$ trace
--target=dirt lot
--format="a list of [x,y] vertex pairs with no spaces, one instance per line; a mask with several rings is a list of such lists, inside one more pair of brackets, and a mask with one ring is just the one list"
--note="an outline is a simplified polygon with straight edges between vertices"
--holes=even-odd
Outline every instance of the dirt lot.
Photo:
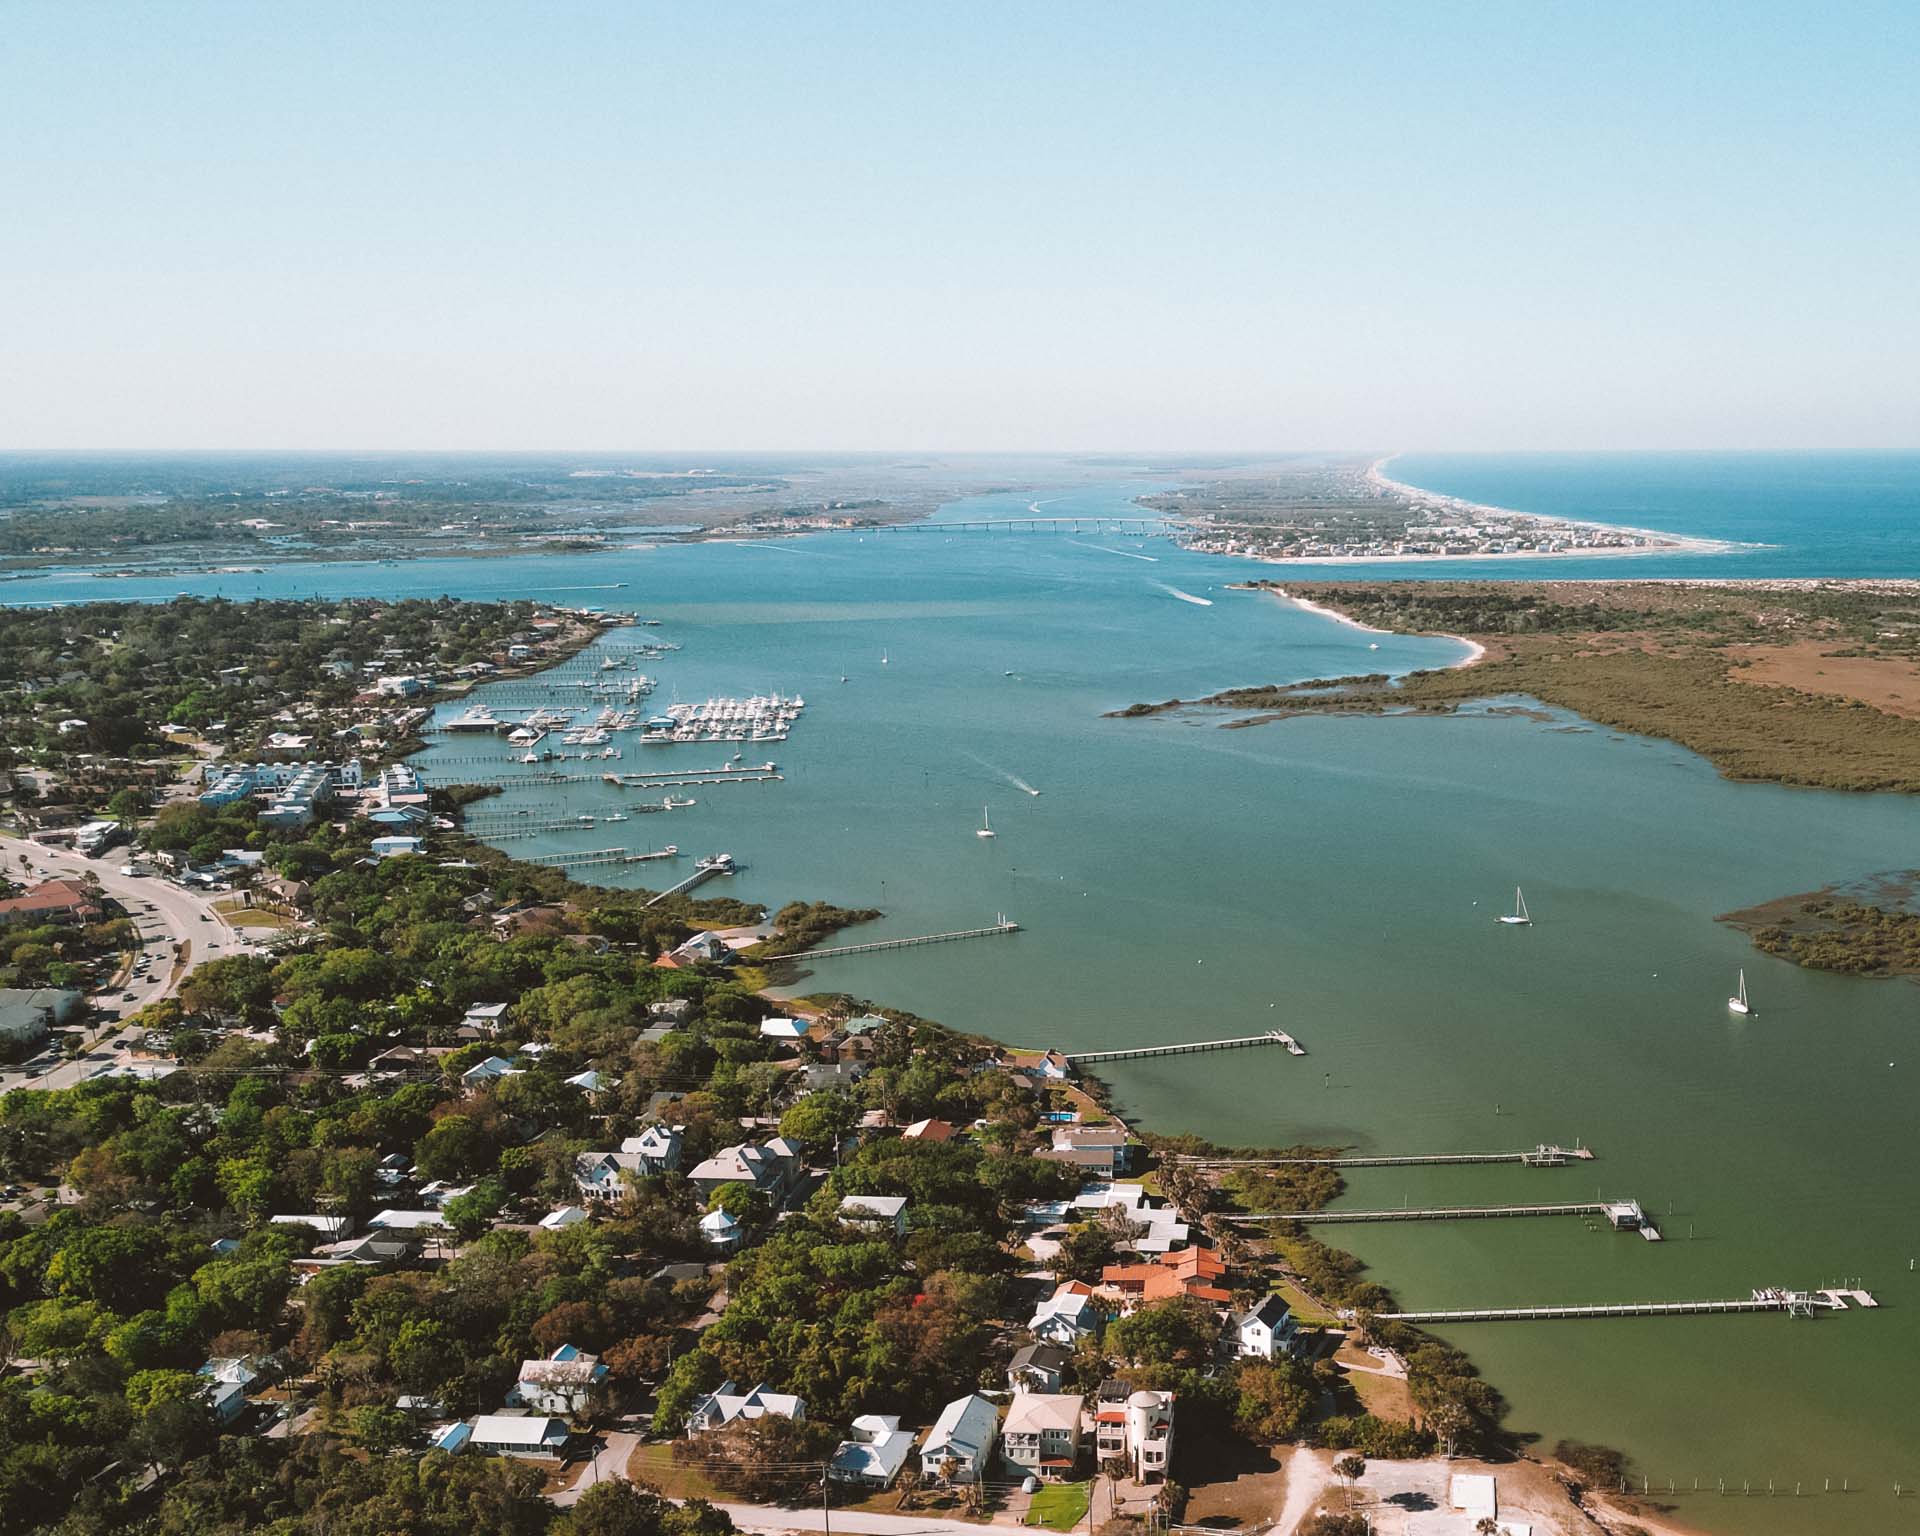
[[1920,719],[1920,670],[1904,659],[1828,655],[1822,641],[1803,641],[1784,646],[1741,646],[1728,648],[1736,663],[1729,675],[1736,681],[1765,686],[1786,686],[1810,692],[1860,701],[1885,712]]

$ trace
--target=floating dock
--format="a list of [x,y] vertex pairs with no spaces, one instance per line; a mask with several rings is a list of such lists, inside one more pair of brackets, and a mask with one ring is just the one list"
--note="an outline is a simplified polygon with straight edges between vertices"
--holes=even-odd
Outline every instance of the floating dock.
[[872,941],[863,943],[810,950],[779,958],[789,960],[828,958],[908,947],[1012,934],[1021,931],[1019,923],[1003,918],[995,924],[985,927],[918,936]]
[[1190,1042],[1116,1050],[1063,1053],[1067,1061],[1077,1066],[1093,1063],[1131,1060],[1193,1053],[1275,1045],[1283,1046],[1290,1054],[1305,1055],[1305,1051],[1291,1035],[1282,1030],[1270,1030],[1254,1035],[1196,1042]]
[[1313,1157],[1230,1158],[1180,1157],[1171,1160],[1192,1167],[1213,1168],[1300,1166],[1340,1168],[1397,1167],[1429,1165],[1486,1164],[1518,1164],[1530,1167],[1555,1167],[1581,1160],[1591,1160],[1595,1155],[1591,1149],[1577,1145],[1571,1149],[1543,1143],[1530,1150],[1493,1152]]

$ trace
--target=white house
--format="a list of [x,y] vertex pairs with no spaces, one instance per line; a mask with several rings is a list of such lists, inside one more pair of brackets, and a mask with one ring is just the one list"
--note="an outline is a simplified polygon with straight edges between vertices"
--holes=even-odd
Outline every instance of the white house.
[[805,1021],[791,1018],[767,1018],[758,1026],[761,1038],[786,1042],[791,1042],[806,1039],[809,1027]]
[[1256,1307],[1234,1318],[1237,1352],[1243,1357],[1269,1359],[1292,1352],[1297,1335],[1296,1324],[1283,1300],[1277,1295],[1269,1294]]
[[282,1227],[309,1227],[324,1241],[337,1242],[352,1235],[354,1222],[350,1216],[313,1214],[283,1214],[270,1217],[270,1225]]
[[1079,1339],[1098,1331],[1100,1317],[1090,1287],[1083,1282],[1069,1281],[1060,1285],[1053,1295],[1043,1300],[1036,1309],[1027,1326],[1037,1341],[1072,1349]]
[[588,1220],[588,1214],[582,1207],[574,1205],[563,1205],[544,1215],[538,1224],[541,1228],[552,1231],[562,1230]]
[[767,1416],[786,1418],[797,1422],[805,1420],[805,1403],[799,1396],[772,1392],[762,1383],[746,1393],[737,1392],[731,1380],[726,1380],[719,1388],[696,1403],[687,1421],[687,1433],[691,1435],[719,1430],[739,1420],[752,1420]]
[[839,1445],[829,1465],[829,1475],[836,1481],[883,1489],[892,1486],[913,1447],[914,1435],[900,1428],[899,1416],[865,1414],[852,1419],[850,1438]]
[[202,1390],[207,1405],[221,1424],[230,1424],[239,1417],[246,1407],[248,1390],[260,1377],[245,1358],[215,1357],[205,1361],[196,1374],[205,1384]]
[[508,1405],[533,1409],[542,1414],[576,1417],[586,1409],[593,1388],[607,1378],[608,1370],[597,1355],[584,1353],[569,1343],[557,1349],[548,1358],[522,1360],[515,1386],[509,1390]]
[[1095,1414],[1096,1452],[1102,1463],[1115,1456],[1129,1461],[1133,1480],[1144,1483],[1165,1480],[1170,1461],[1174,1421],[1174,1394],[1168,1391],[1132,1390],[1124,1381],[1102,1382]]
[[993,1403],[976,1393],[948,1403],[932,1427],[921,1447],[922,1464],[928,1476],[957,1484],[971,1484],[980,1481],[987,1470],[998,1430],[998,1413]]
[[646,1128],[638,1135],[625,1138],[617,1151],[581,1153],[576,1160],[575,1177],[581,1196],[589,1202],[618,1200],[626,1191],[629,1177],[657,1176],[679,1167],[684,1127],[655,1125]]
[[872,1230],[892,1230],[896,1236],[905,1237],[907,1197],[864,1195],[852,1195],[843,1198],[838,1209],[839,1220],[850,1225]]
[[565,1446],[570,1433],[566,1424],[558,1418],[510,1414],[478,1415],[472,1422],[472,1432],[467,1443],[472,1449],[506,1455],[533,1456],[557,1456]]
[[699,1225],[703,1239],[720,1253],[732,1253],[739,1248],[744,1240],[744,1233],[738,1221],[724,1210],[714,1209],[701,1218]]
[[1010,1401],[1001,1437],[1001,1456],[1017,1474],[1033,1474],[1052,1481],[1071,1477],[1078,1462],[1083,1414],[1083,1398],[1076,1394],[1029,1393],[1016,1393]]

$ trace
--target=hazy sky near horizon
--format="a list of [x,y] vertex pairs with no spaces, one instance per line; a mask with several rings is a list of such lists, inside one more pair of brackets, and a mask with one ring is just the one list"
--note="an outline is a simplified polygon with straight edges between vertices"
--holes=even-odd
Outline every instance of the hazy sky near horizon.
[[0,25],[0,448],[1250,449],[1255,448],[1920,447],[1918,5],[1737,4],[850,4],[122,3],[13,0]]

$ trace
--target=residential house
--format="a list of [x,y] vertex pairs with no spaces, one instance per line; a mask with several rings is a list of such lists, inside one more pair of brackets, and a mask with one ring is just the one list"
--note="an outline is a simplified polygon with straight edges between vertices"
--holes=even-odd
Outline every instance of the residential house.
[[1008,1370],[1008,1385],[1013,1392],[1057,1393],[1063,1384],[1065,1370],[1073,1358],[1072,1351],[1058,1345],[1046,1343],[1031,1343],[1018,1350],[1013,1357]]
[[913,1448],[914,1435],[900,1427],[900,1418],[894,1415],[863,1414],[853,1419],[850,1438],[838,1446],[829,1465],[829,1474],[835,1481],[878,1489],[890,1488]]
[[461,1080],[467,1087],[479,1087],[508,1075],[514,1075],[519,1069],[514,1068],[510,1062],[494,1054],[472,1065],[461,1074]]
[[1070,1125],[1056,1128],[1052,1135],[1052,1147],[1055,1152],[1092,1152],[1101,1160],[1095,1165],[1103,1177],[1110,1179],[1129,1172],[1132,1165],[1133,1147],[1125,1130],[1115,1126]]
[[797,1042],[807,1038],[809,1027],[807,1021],[793,1018],[776,1017],[763,1020],[759,1026],[760,1038],[782,1042]]
[[247,1391],[261,1377],[248,1359],[234,1357],[213,1357],[204,1362],[195,1374],[205,1383],[201,1394],[220,1425],[230,1425],[240,1417],[247,1405]]
[[270,1216],[269,1225],[283,1227],[308,1227],[324,1241],[335,1242],[345,1239],[352,1234],[354,1223],[352,1217],[345,1215],[292,1214]]
[[692,936],[671,950],[656,963],[673,968],[704,963],[725,964],[733,961],[733,951],[719,935],[711,932],[702,932]]
[[719,1253],[730,1254],[738,1250],[744,1243],[744,1230],[736,1219],[724,1210],[714,1209],[701,1218],[699,1225],[703,1239]]
[[1016,1393],[1011,1400],[1001,1434],[1001,1457],[1018,1475],[1029,1474],[1048,1480],[1071,1479],[1079,1458],[1084,1400],[1079,1394]]
[[1129,1462],[1134,1481],[1145,1483],[1166,1479],[1173,1440],[1174,1394],[1168,1391],[1136,1390],[1123,1380],[1110,1379],[1099,1386],[1095,1416],[1096,1453],[1101,1463],[1118,1456]]
[[657,1176],[678,1168],[685,1126],[647,1126],[640,1134],[624,1139],[618,1151],[581,1153],[576,1159],[575,1180],[582,1197],[590,1202],[618,1200],[625,1192],[630,1178]]
[[1080,1338],[1097,1332],[1100,1324],[1100,1314],[1094,1302],[1092,1288],[1083,1282],[1069,1281],[1060,1285],[1054,1293],[1039,1304],[1027,1326],[1038,1342],[1049,1343],[1071,1350]]
[[476,1416],[471,1422],[471,1433],[466,1443],[474,1450],[504,1455],[544,1457],[559,1456],[570,1437],[568,1426],[559,1418],[503,1413]]
[[743,1183],[767,1195],[776,1205],[785,1198],[804,1171],[803,1152],[799,1144],[786,1137],[776,1137],[764,1145],[745,1143],[724,1148],[691,1170],[689,1180],[707,1201],[726,1185]]
[[951,1140],[955,1134],[955,1126],[941,1119],[929,1118],[915,1122],[907,1127],[902,1133],[904,1139],[928,1140],[934,1142],[945,1142]]
[[1216,1282],[1224,1280],[1228,1268],[1211,1249],[1190,1247],[1158,1255],[1147,1262],[1124,1265],[1108,1265],[1102,1272],[1101,1286],[1118,1293],[1127,1311],[1140,1304],[1184,1296],[1223,1306],[1231,1301],[1230,1293]]
[[380,1052],[370,1059],[368,1065],[369,1071],[378,1074],[402,1073],[418,1070],[427,1058],[420,1050],[400,1044]]
[[575,1205],[563,1205],[551,1211],[541,1218],[538,1224],[540,1228],[551,1231],[563,1230],[588,1220],[588,1214],[582,1207]]
[[594,1388],[606,1380],[609,1371],[597,1355],[585,1353],[567,1343],[543,1359],[522,1360],[516,1382],[507,1395],[509,1405],[534,1409],[537,1413],[577,1418],[586,1411]]
[[1297,1325],[1286,1303],[1277,1295],[1269,1294],[1257,1306],[1235,1318],[1232,1324],[1237,1352],[1242,1357],[1270,1359],[1277,1355],[1291,1354],[1298,1338]]
[[1034,1069],[1036,1075],[1044,1081],[1055,1082],[1071,1080],[1073,1073],[1071,1063],[1066,1056],[1056,1050],[1049,1050],[1040,1059]]
[[763,1382],[746,1393],[739,1393],[730,1379],[696,1403],[687,1421],[688,1436],[723,1429],[734,1422],[772,1416],[801,1422],[806,1418],[804,1401],[796,1395],[771,1392]]
[[504,1003],[475,1004],[467,1008],[463,1017],[463,1023],[478,1034],[490,1037],[498,1034],[503,1024],[504,1015],[510,1004]]
[[890,1230],[898,1237],[905,1237],[907,1197],[895,1196],[853,1195],[843,1198],[838,1209],[839,1220],[850,1225],[873,1230]]
[[921,1445],[922,1467],[929,1478],[954,1486],[979,1483],[987,1473],[997,1434],[998,1412],[993,1403],[976,1393],[947,1403]]

